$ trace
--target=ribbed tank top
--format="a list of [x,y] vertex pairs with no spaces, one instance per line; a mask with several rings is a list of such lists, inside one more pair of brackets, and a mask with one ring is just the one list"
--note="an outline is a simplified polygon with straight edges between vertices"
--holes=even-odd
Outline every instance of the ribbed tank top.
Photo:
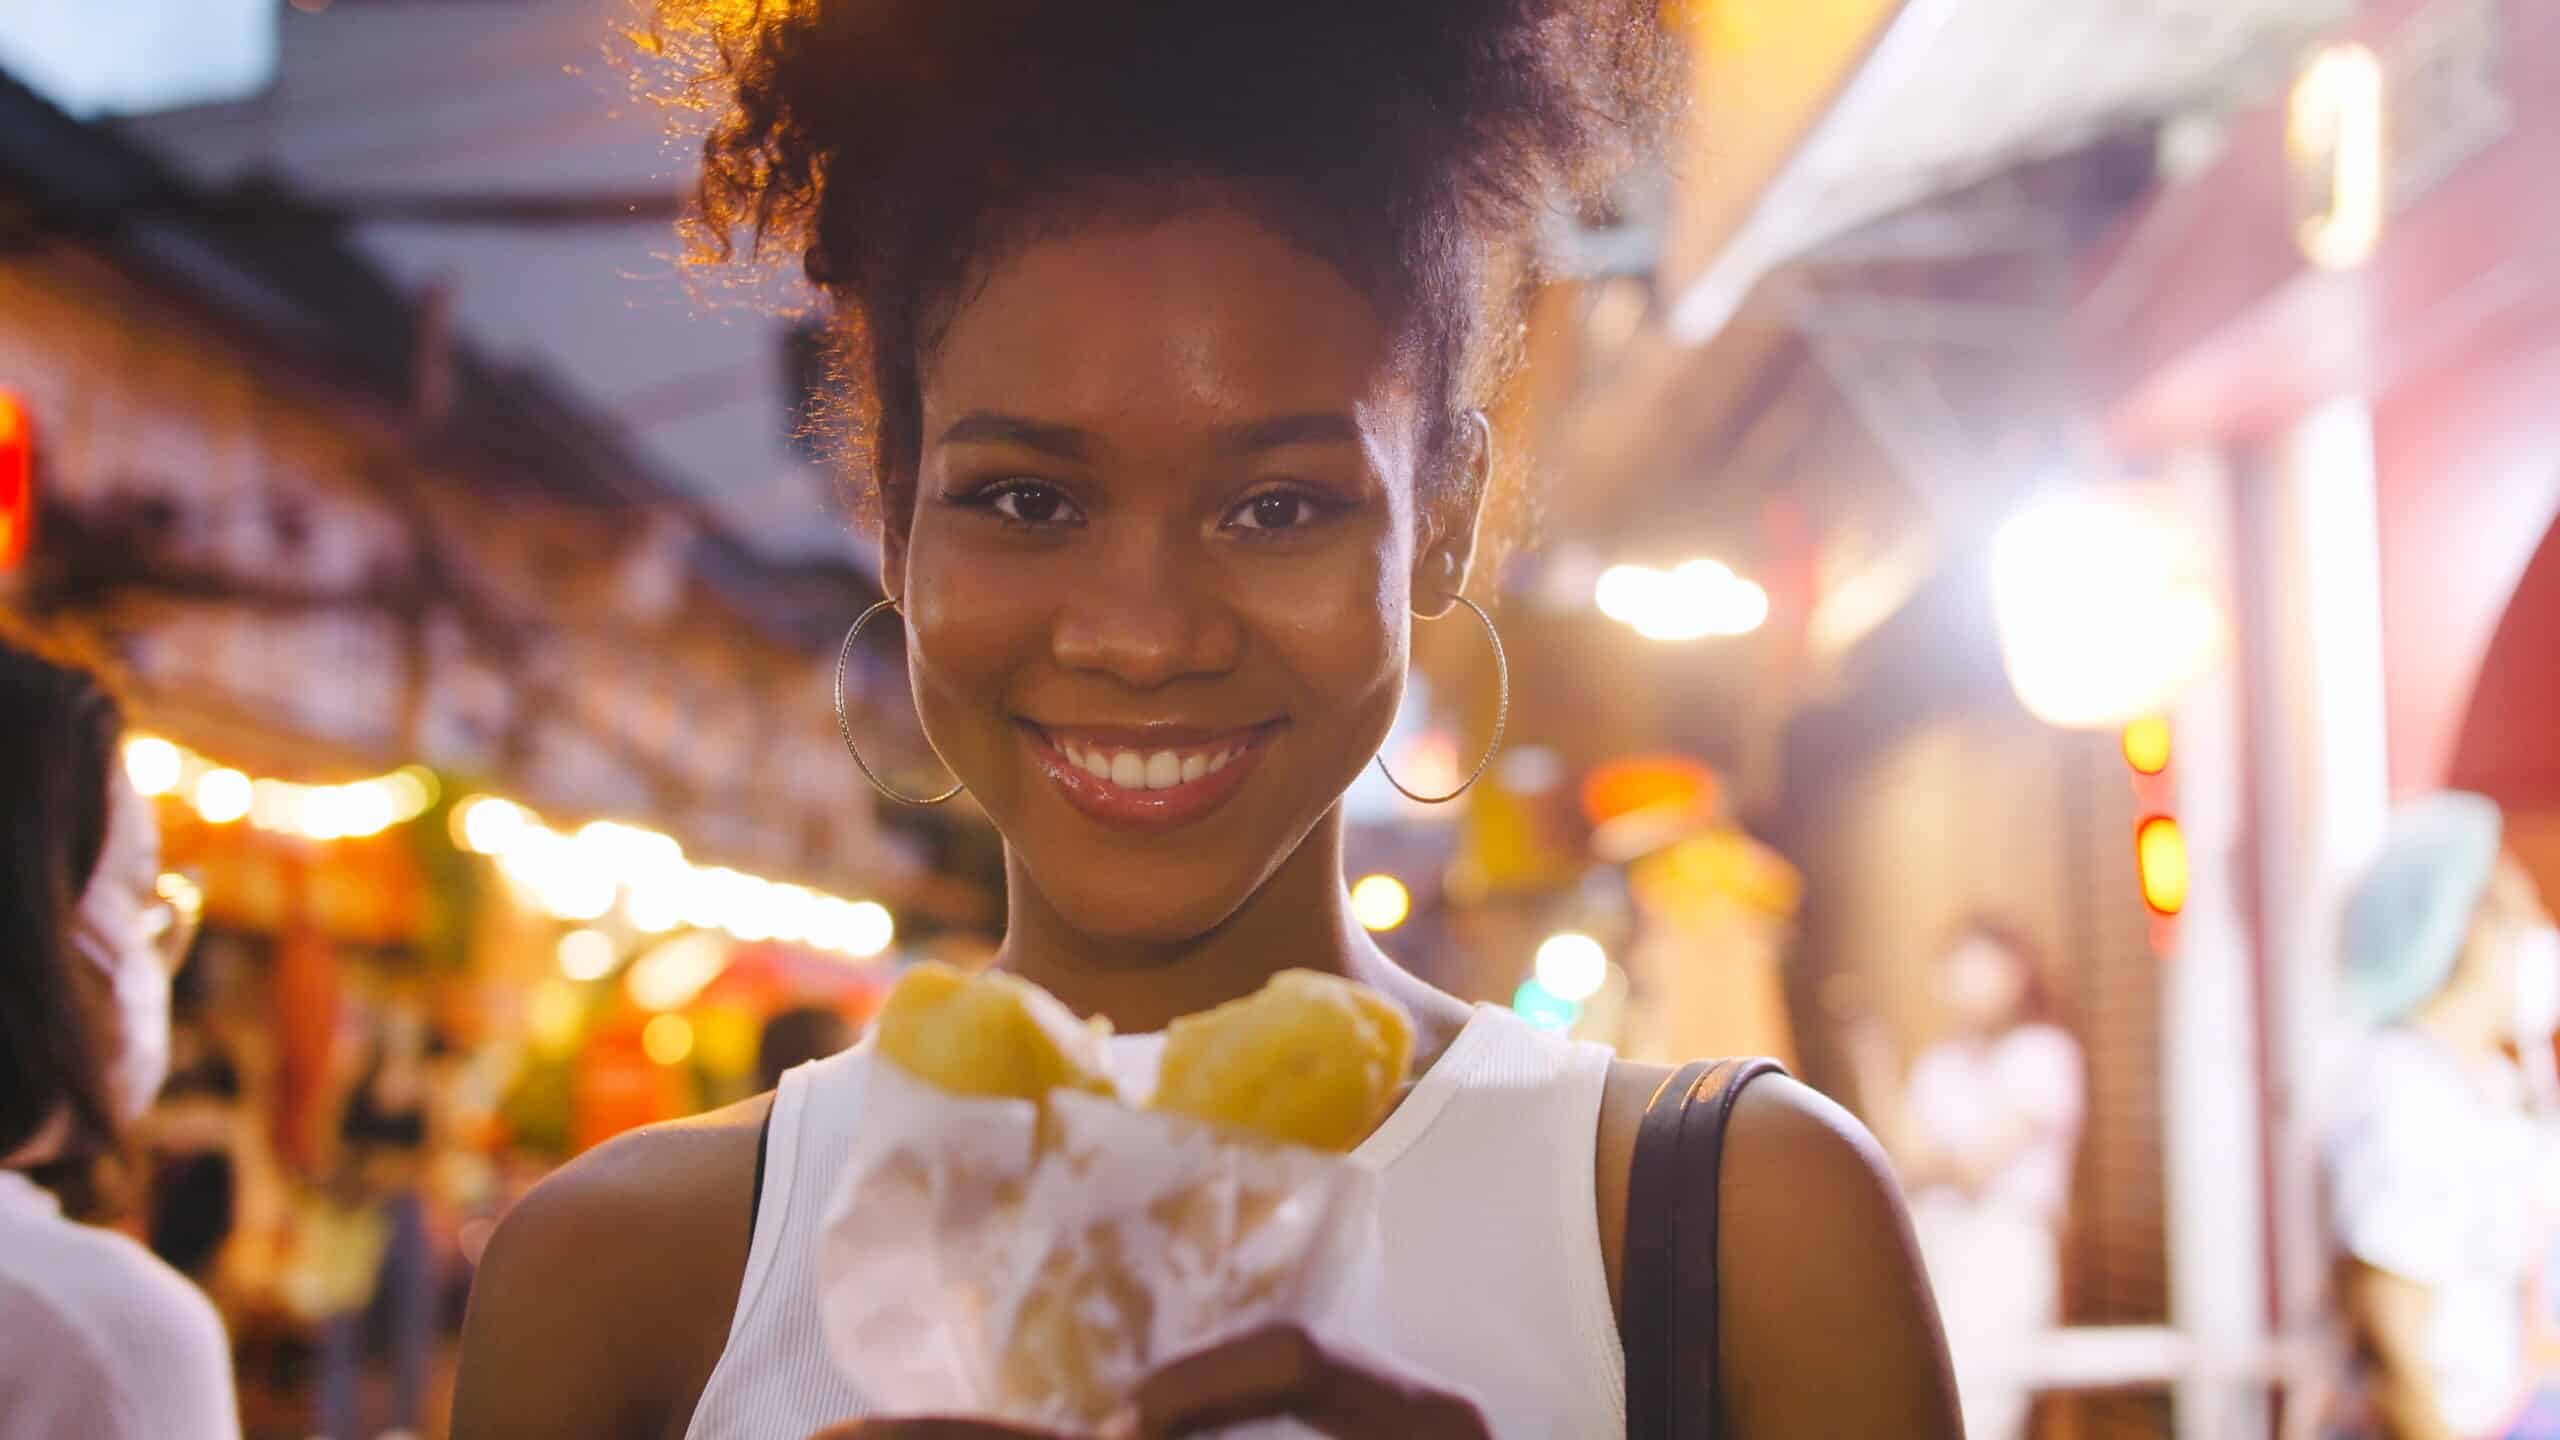
[[[1383,1241],[1380,1323],[1362,1346],[1386,1346],[1396,1364],[1473,1397],[1499,1437],[1616,1440],[1625,1433],[1624,1363],[1600,1248],[1594,1181],[1595,1130],[1611,1052],[1537,1031],[1507,1010],[1481,1006],[1390,1117],[1352,1156],[1378,1173]],[[802,1440],[815,1430],[868,1414],[863,1401],[826,1356],[815,1289],[818,1231],[861,1108],[859,1093],[869,1056],[860,1048],[796,1068],[783,1078],[774,1101],[756,1226],[729,1335],[686,1432],[690,1440]]]

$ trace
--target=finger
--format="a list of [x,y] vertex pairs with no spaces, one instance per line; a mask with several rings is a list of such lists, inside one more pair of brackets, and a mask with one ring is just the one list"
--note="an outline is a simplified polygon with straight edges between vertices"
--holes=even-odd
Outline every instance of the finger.
[[847,1422],[812,1435],[808,1440],[1058,1440],[1051,1435],[983,1421],[936,1417],[884,1418]]
[[1426,1440],[1477,1440],[1487,1434],[1480,1416],[1467,1401],[1389,1378],[1322,1347],[1296,1326],[1270,1327],[1177,1360],[1150,1376],[1133,1396],[1137,1435],[1149,1440],[1165,1440],[1258,1418],[1289,1416],[1341,1440],[1390,1435]]

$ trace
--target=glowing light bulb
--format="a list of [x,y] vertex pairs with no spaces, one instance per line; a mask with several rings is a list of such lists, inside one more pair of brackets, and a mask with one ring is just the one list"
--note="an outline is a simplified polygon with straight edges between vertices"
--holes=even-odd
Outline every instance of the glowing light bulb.
[[176,745],[157,736],[137,735],[127,739],[123,747],[123,759],[128,776],[135,788],[147,796],[160,796],[175,792],[183,779],[184,757]]
[[530,813],[512,802],[492,796],[473,796],[462,801],[453,812],[454,836],[465,850],[484,855],[500,855],[533,823]]
[[873,958],[886,951],[894,939],[896,928],[892,913],[877,902],[867,900],[853,903],[849,908],[843,952],[858,958]]
[[240,820],[250,812],[255,792],[249,777],[235,769],[217,768],[198,778],[191,801],[199,815],[210,824],[227,824]]

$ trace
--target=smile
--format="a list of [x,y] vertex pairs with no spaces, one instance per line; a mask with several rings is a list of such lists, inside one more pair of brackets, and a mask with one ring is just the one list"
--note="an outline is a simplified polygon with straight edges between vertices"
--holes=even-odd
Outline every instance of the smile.
[[1077,809],[1096,819],[1123,826],[1169,828],[1189,824],[1216,810],[1239,789],[1281,725],[1277,721],[1221,732],[1148,728],[1116,729],[1054,727],[1025,723],[1023,731],[1041,768]]

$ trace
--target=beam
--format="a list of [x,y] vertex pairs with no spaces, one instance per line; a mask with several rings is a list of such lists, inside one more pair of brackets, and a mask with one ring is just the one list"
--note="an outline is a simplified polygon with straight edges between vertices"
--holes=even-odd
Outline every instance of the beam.
[[[1854,143],[1877,111],[1921,63],[1932,40],[1964,0],[1802,0],[1792,7],[1712,5],[1707,12],[1747,18],[1694,25],[1698,73],[1697,197],[1677,214],[1664,268],[1668,329],[1683,344],[1702,345],[1721,333],[1762,277],[1804,247],[1812,205],[1820,192],[1821,157],[1836,147]],[[1746,44],[1716,32],[1748,29]]]

